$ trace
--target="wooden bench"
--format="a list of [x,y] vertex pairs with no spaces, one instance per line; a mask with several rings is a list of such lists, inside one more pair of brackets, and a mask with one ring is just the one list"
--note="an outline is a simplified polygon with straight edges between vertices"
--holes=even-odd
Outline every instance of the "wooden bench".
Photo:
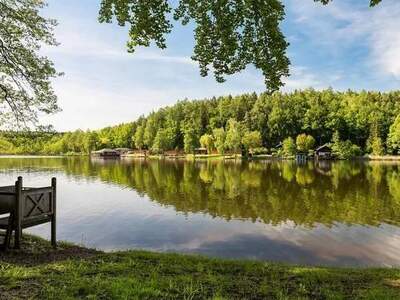
[[7,214],[9,215],[0,219],[0,227],[3,231],[3,242],[2,249],[7,249],[10,243],[10,239],[13,231],[15,232],[15,240],[14,245],[16,249],[20,248],[22,233],[22,229],[49,222],[51,222],[51,245],[56,248],[56,178],[52,178],[50,187],[43,187],[37,188],[27,187],[23,187],[23,182],[22,177],[19,177],[14,186],[8,186],[0,187],[0,214]]

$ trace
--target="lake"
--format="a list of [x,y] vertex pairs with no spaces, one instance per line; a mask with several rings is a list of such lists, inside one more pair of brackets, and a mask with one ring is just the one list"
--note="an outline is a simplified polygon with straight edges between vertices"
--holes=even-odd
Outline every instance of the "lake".
[[[256,259],[311,265],[354,266],[400,266],[400,163],[390,162],[371,162],[353,161],[295,163],[291,161],[261,161],[247,162],[238,160],[214,161],[146,160],[134,159],[106,160],[83,157],[1,157],[0,162],[0,185],[11,185],[19,175],[24,177],[24,185],[31,186],[49,185],[52,175],[58,178],[58,239],[72,242],[108,251],[131,249],[143,249],[155,251],[194,253],[218,257]],[[30,229],[30,232],[49,239],[49,224]]]

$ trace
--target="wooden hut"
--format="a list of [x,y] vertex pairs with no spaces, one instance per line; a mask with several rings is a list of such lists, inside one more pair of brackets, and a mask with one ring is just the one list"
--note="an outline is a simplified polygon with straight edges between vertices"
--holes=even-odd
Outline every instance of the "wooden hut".
[[196,155],[204,155],[208,154],[207,148],[198,148],[194,149],[195,156]]
[[91,152],[91,155],[95,157],[108,158],[116,158],[120,157],[120,153],[118,151],[111,149],[102,149],[100,150]]
[[329,144],[324,144],[316,149],[315,152],[316,158],[320,160],[331,159],[333,158],[332,149]]

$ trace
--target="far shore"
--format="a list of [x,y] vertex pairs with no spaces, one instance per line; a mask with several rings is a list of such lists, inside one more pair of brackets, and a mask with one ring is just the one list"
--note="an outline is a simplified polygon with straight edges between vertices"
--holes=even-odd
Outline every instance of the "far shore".
[[[216,154],[200,154],[196,155],[190,154],[174,155],[176,156],[158,154],[146,155],[148,156],[133,154],[126,154],[119,157],[110,158],[92,157],[98,159],[128,159],[132,158],[137,159],[159,159],[182,160],[245,160],[249,161],[254,160],[295,160],[295,156],[289,157],[285,157],[268,154],[255,155],[246,157],[239,154],[228,154],[224,155]],[[89,154],[73,153],[75,154],[59,154],[55,155],[43,154],[0,154],[0,158],[46,158],[79,157],[91,157]],[[357,156],[346,160],[351,161],[362,160],[369,161],[400,161],[400,155],[384,155],[380,156],[370,155],[365,155],[363,156]],[[316,157],[308,157],[308,161],[318,160]],[[337,161],[340,159],[331,159],[325,161]]]

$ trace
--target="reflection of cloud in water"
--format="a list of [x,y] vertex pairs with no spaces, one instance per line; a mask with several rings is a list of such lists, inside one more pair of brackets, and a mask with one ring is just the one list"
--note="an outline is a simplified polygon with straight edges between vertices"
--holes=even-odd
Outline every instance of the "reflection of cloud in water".
[[[193,242],[189,243],[190,247],[185,251],[196,252],[216,256],[251,258],[306,264],[340,265],[344,266],[371,265],[400,265],[400,259],[398,255],[400,248],[400,234],[399,229],[389,225],[383,225],[379,228],[373,227],[339,225],[329,229],[322,225],[310,230],[288,224],[274,227],[272,226],[259,224],[257,230],[238,230],[233,233],[220,233],[218,238],[218,234],[212,234],[201,243],[194,247]],[[247,227],[242,224],[236,224],[235,228]]]
[[[354,226],[338,225],[331,228],[320,225],[311,230],[288,223],[277,226],[235,220],[228,222],[220,218],[214,218],[192,214],[186,216],[181,214],[175,215],[171,209],[170,213],[161,214],[150,209],[146,215],[129,210],[113,215],[108,215],[102,218],[97,216],[88,216],[84,223],[69,224],[65,226],[60,225],[60,238],[76,242],[85,242],[89,245],[106,250],[131,249],[135,248],[165,251],[192,253],[199,253],[207,255],[234,258],[262,259],[302,264],[356,266],[375,265],[373,266],[394,265],[400,266],[400,229],[390,225],[383,225],[379,227]],[[118,222],[109,222],[110,217]]]

